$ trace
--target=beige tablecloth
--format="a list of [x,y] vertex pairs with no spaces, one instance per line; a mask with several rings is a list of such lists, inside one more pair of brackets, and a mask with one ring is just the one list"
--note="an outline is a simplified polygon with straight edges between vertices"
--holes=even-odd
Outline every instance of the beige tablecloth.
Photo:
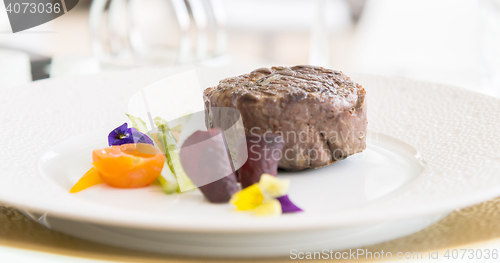
[[[55,232],[35,223],[12,208],[0,207],[0,246],[5,246],[83,258],[128,262],[218,262],[222,259],[191,258],[148,253],[116,248],[86,241]],[[415,234],[388,242],[366,247],[370,251],[383,251],[395,253],[402,251],[425,252],[430,250],[467,246],[494,239],[500,238],[500,198],[471,207],[455,211],[436,224]],[[266,259],[266,261],[278,262],[288,260],[288,257]],[[227,260],[223,261],[253,262],[253,260],[245,259],[237,260],[233,259]]]

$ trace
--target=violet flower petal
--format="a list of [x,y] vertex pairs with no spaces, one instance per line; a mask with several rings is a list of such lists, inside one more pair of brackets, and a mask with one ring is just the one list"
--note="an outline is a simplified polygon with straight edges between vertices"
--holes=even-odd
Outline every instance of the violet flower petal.
[[133,127],[127,130],[132,134],[133,139],[133,143],[144,143],[154,145],[154,144],[151,138],[148,136],[138,131],[134,128]]
[[124,123],[124,124],[118,127],[109,133],[108,138],[108,140],[109,146],[120,145],[127,143],[133,143],[133,140],[131,139],[131,135],[128,131],[128,127],[127,123]]
[[280,202],[282,208],[282,212],[284,213],[297,212],[303,211],[302,209],[298,207],[294,204],[292,202],[289,198],[287,194],[283,196],[276,199]]
[[108,142],[109,146],[116,146],[124,144],[139,143],[146,143],[154,145],[153,141],[149,137],[133,128],[128,128],[127,122],[123,124],[109,133],[108,138]]

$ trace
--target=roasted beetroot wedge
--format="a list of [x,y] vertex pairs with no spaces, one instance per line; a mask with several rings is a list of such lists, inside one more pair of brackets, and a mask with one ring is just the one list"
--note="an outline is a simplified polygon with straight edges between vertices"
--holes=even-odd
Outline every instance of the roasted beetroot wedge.
[[184,142],[180,151],[180,157],[183,168],[192,181],[202,192],[207,199],[213,203],[223,203],[228,202],[233,194],[239,190],[235,173],[232,164],[229,152],[226,146],[224,135],[220,129],[212,129],[208,131],[198,131],[194,133]]
[[246,139],[248,154],[248,159],[246,162],[238,171],[239,180],[243,189],[255,183],[259,182],[261,175],[265,173],[275,176],[277,175],[278,163],[282,156],[282,152],[284,144],[284,140],[281,136],[274,134],[269,134],[265,133],[264,135],[247,135]]

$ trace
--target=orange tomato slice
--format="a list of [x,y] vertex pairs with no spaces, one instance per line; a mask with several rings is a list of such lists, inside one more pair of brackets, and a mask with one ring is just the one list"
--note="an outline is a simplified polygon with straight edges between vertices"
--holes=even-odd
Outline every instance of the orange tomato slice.
[[114,187],[123,188],[135,188],[148,186],[156,180],[160,174],[164,166],[165,158],[162,152],[157,148],[149,144],[138,143],[136,144],[125,144],[102,149],[94,150],[92,155],[94,168],[98,171],[100,178],[107,184]]

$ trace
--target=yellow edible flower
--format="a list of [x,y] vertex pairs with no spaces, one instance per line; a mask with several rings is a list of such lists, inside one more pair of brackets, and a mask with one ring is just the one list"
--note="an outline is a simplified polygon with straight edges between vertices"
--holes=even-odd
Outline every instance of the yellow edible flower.
[[236,206],[236,209],[242,211],[255,209],[263,203],[264,197],[260,189],[258,184],[254,184],[236,193],[231,197],[230,202],[231,203]]
[[236,206],[236,210],[243,211],[251,210],[256,216],[276,216],[281,215],[282,211],[281,203],[276,198],[286,195],[290,184],[290,180],[282,180],[268,174],[262,174],[259,183],[254,184],[234,194],[229,202]]
[[282,214],[282,208],[280,203],[278,200],[274,199],[274,200],[267,201],[263,203],[255,209],[253,211],[254,214],[258,216],[278,216]]
[[266,200],[274,199],[283,196],[287,194],[290,184],[290,180],[279,179],[269,174],[262,174],[262,175],[259,181],[259,187],[264,196]]

